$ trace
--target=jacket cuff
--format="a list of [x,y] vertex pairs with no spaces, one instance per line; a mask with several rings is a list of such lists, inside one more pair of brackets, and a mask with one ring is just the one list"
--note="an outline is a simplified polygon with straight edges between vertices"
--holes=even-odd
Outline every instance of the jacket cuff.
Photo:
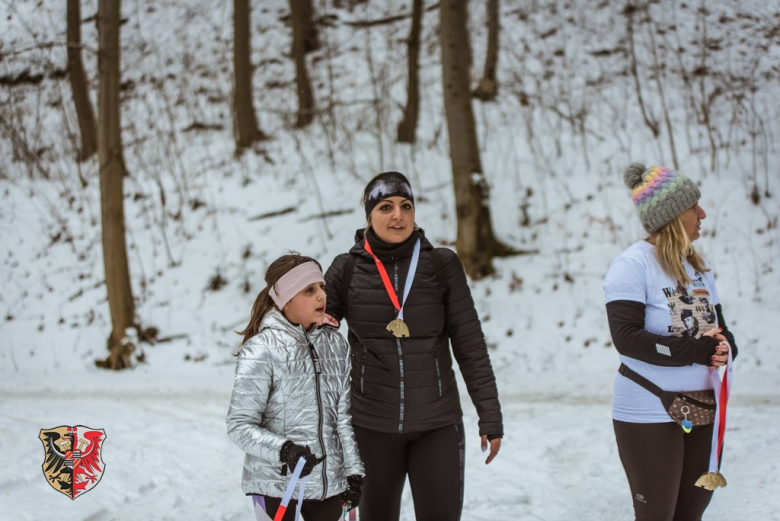
[[708,366],[712,366],[712,357],[716,352],[716,348],[719,343],[718,340],[708,336],[703,336],[698,339],[698,344],[696,348],[695,355],[693,363]]
[[503,425],[499,424],[491,423],[493,424],[480,425],[479,432],[480,436],[487,435],[489,439],[502,438],[504,432]]

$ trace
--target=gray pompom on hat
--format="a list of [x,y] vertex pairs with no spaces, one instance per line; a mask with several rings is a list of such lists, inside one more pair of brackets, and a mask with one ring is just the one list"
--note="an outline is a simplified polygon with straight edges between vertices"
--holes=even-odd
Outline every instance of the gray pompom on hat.
[[632,163],[624,171],[623,177],[625,183],[631,190],[631,198],[634,203],[643,226],[648,233],[654,233],[673,220],[697,202],[701,196],[699,188],[687,177],[663,166],[654,166],[647,168],[639,163]]

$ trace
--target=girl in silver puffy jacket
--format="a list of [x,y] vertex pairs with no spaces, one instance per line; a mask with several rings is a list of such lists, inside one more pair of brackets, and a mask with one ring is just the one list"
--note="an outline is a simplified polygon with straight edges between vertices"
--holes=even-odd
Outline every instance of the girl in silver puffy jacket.
[[[304,458],[303,476],[308,476],[301,511],[308,521],[335,521],[341,516],[343,507],[350,508],[358,504],[364,472],[351,423],[350,406],[350,358],[348,345],[336,329],[323,323],[326,306],[325,282],[320,265],[314,259],[296,254],[282,256],[270,265],[265,276],[266,285],[255,301],[247,328],[240,333],[244,338],[238,354],[233,392],[226,420],[228,436],[246,454],[241,488],[273,518],[279,507],[293,471],[300,458]],[[298,496],[297,487],[283,520],[293,519]]]

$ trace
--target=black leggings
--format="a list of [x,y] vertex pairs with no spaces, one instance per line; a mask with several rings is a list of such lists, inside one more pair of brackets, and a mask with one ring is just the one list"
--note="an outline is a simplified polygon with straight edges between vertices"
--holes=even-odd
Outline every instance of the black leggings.
[[[343,511],[341,498],[339,494],[323,500],[310,500],[304,499],[301,509],[301,516],[306,521],[338,521],[341,517]],[[282,499],[277,497],[263,496],[265,500],[266,512],[269,517],[273,519],[281,503]],[[291,499],[283,517],[283,521],[294,521],[298,501]]]
[[402,493],[407,474],[409,478],[417,521],[456,521],[460,519],[463,504],[464,466],[465,461],[463,423],[459,423],[434,430],[410,433],[385,433],[354,426],[354,430],[366,471],[359,512],[361,521],[395,521],[399,519]]
[[687,435],[678,424],[673,422],[644,424],[613,421],[619,455],[627,476],[632,496],[636,521],[699,521],[713,496],[711,491],[695,486],[696,480],[708,470],[713,425],[696,427]]

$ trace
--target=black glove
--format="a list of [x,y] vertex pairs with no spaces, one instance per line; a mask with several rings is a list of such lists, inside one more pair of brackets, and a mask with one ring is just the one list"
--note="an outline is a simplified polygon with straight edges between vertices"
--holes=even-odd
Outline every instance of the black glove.
[[348,487],[341,495],[342,501],[347,508],[348,511],[358,506],[361,498],[361,490],[364,478],[360,475],[352,475],[347,477]]
[[300,458],[304,457],[306,462],[301,473],[301,477],[309,476],[315,466],[324,460],[326,456],[318,458],[313,454],[308,446],[300,446],[288,440],[283,445],[280,452],[280,459],[282,463],[287,465],[290,473],[293,472]]

